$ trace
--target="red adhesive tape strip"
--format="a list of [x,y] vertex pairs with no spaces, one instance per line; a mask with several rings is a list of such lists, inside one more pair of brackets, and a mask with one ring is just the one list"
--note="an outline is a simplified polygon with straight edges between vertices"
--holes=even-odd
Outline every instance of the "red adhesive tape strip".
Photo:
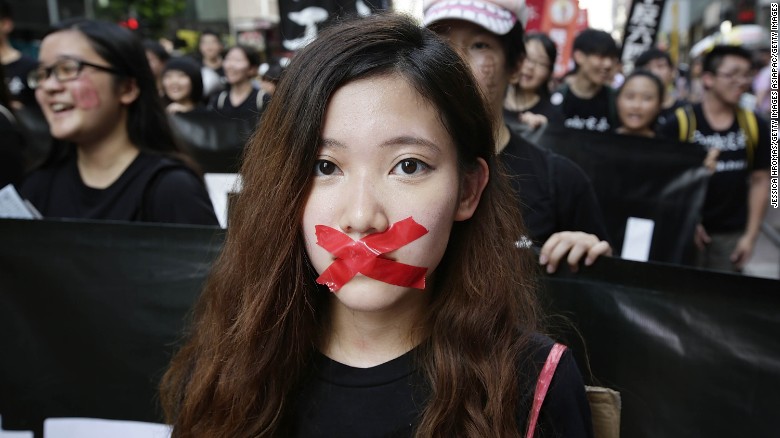
[[317,283],[325,285],[334,293],[359,273],[376,280],[398,286],[424,289],[426,268],[408,265],[381,257],[383,255],[396,250],[428,233],[427,229],[409,217],[393,224],[384,232],[369,235],[359,240],[354,240],[339,230],[323,225],[315,225],[315,232],[318,244],[337,258],[317,279]]

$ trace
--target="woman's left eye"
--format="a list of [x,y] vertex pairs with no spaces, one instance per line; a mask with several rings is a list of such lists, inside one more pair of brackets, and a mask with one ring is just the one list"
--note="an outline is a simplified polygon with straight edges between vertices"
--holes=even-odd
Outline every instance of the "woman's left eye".
[[415,159],[404,159],[397,164],[394,168],[392,173],[404,175],[414,175],[419,174],[426,171],[430,168],[427,164],[419,160]]

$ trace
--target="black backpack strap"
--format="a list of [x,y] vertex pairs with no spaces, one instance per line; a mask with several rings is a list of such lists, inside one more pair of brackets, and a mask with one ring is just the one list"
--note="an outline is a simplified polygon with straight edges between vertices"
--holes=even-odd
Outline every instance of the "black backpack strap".
[[135,216],[135,220],[140,221],[149,221],[153,219],[151,210],[152,206],[151,198],[160,180],[161,176],[170,171],[176,169],[183,169],[188,170],[188,168],[182,164],[171,160],[162,160],[146,171],[146,180],[142,194],[141,201]]

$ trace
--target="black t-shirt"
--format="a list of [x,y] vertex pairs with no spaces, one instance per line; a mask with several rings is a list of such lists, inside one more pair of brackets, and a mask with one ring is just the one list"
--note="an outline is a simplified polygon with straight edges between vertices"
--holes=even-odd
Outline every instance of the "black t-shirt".
[[549,96],[541,96],[540,100],[529,109],[521,111],[514,111],[506,109],[503,110],[503,114],[504,122],[513,130],[520,132],[522,132],[528,128],[520,122],[519,117],[520,114],[526,112],[543,115],[548,119],[548,125],[562,125],[563,121],[563,115],[561,112],[560,107],[554,105]]
[[[745,229],[747,222],[750,173],[755,170],[768,170],[770,162],[769,125],[761,117],[757,117],[758,131],[758,143],[754,152],[752,166],[748,162],[746,136],[740,128],[736,115],[731,126],[726,131],[716,131],[711,128],[704,116],[701,104],[697,104],[692,107],[695,118],[694,142],[704,145],[709,148],[716,148],[720,150],[716,170],[710,179],[702,212],[702,224],[707,231],[718,233],[737,232]],[[676,117],[672,117],[660,128],[662,137],[679,140],[679,123]]]
[[530,234],[531,240],[538,245],[543,244],[553,233],[561,231],[581,231],[594,234],[603,240],[609,240],[599,204],[589,179],[575,163],[564,157],[533,145],[512,131],[509,143],[499,155],[499,159],[503,165],[519,198],[524,222]]
[[239,119],[253,122],[257,121],[263,108],[265,103],[264,96],[258,96],[259,91],[253,88],[247,98],[238,105],[233,105],[229,96],[229,90],[225,90],[213,96],[208,105],[208,109],[214,111],[224,117],[232,119]]
[[563,115],[563,126],[574,129],[583,129],[602,132],[614,130],[617,126],[614,91],[609,86],[603,86],[591,99],[583,99],[576,96],[568,86],[564,84],[551,98],[551,102],[558,107]]
[[38,62],[34,59],[23,54],[19,59],[3,66],[5,71],[6,83],[12,99],[20,102],[26,106],[37,106],[37,102],[35,98],[34,90],[30,89],[27,83],[28,73],[38,67]]
[[20,187],[20,194],[34,205],[44,217],[154,222],[211,225],[219,225],[204,185],[194,173],[179,162],[148,153],[141,152],[116,181],[104,189],[90,188],[83,183],[76,162],[76,152],[70,152],[64,160],[35,171],[26,178]]
[[4,106],[0,105],[0,140],[0,172],[0,189],[9,184],[14,184],[20,182],[24,174],[24,151],[26,144],[24,137],[12,112]]
[[678,108],[684,107],[688,104],[687,101],[677,99],[671,107],[662,109],[658,117],[657,122],[657,126],[662,126],[666,124],[671,119],[675,118],[675,113]]
[[[413,435],[430,391],[427,380],[414,361],[415,349],[395,359],[372,368],[355,368],[337,362],[317,353],[313,363],[314,374],[306,381],[298,395],[294,421],[295,430],[292,436],[303,437],[409,437]],[[593,437],[589,406],[585,396],[583,379],[571,354],[567,349],[559,362],[541,410],[535,437]],[[529,352],[533,357],[532,363],[518,365],[518,372],[521,382],[521,398],[517,415],[519,429],[517,436],[524,435],[537,379],[552,346],[552,340],[536,335]]]

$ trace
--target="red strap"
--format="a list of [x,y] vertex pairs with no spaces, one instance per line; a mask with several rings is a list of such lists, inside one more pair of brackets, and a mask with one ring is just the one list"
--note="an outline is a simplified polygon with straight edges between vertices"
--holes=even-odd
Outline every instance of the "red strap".
[[556,342],[551,349],[544,366],[539,376],[535,390],[533,403],[527,431],[526,438],[532,438],[537,424],[540,411],[556,369],[562,355],[565,351],[567,347]]

